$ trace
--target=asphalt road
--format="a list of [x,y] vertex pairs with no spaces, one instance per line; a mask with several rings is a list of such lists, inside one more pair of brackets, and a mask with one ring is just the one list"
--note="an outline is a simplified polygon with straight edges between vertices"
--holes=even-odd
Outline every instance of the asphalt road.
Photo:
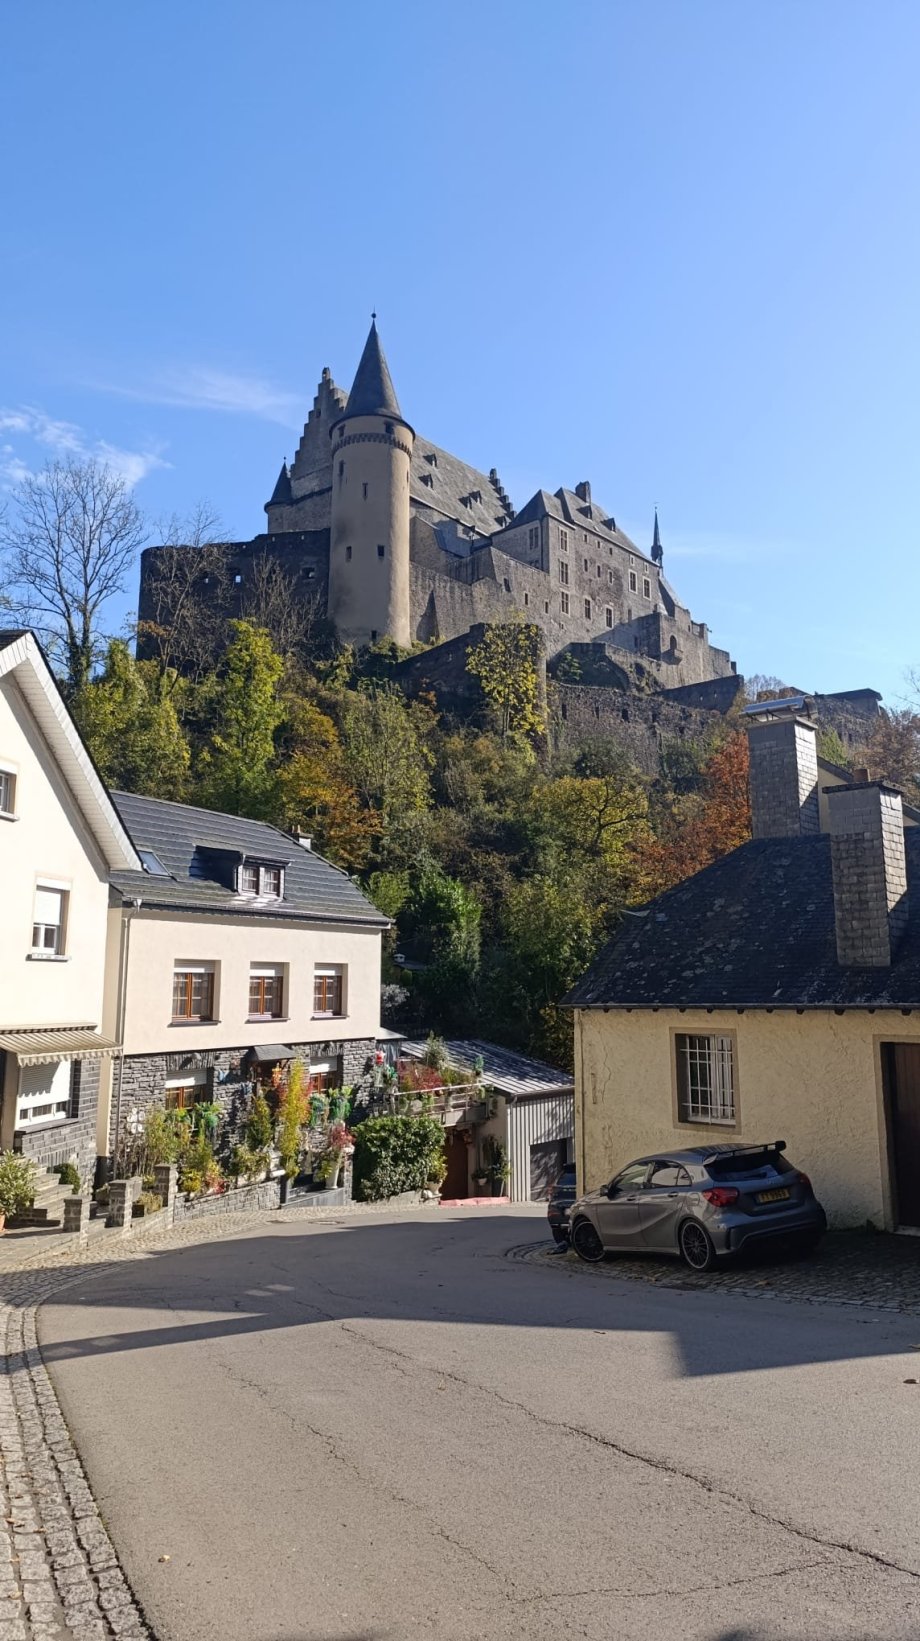
[[142,1257],[47,1300],[38,1320],[43,1351],[94,1490],[129,1577],[161,1641],[398,1641],[402,1638],[563,1637],[704,1641],[886,1641],[920,1635],[920,1384],[920,1323],[871,1311],[669,1290],[505,1258],[506,1249],[539,1236],[542,1224],[528,1211],[499,1209],[319,1223],[277,1223],[244,1237]]

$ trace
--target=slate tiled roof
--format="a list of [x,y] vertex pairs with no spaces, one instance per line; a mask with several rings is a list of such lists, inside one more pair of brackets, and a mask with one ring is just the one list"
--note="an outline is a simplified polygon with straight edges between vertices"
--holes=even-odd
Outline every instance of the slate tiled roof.
[[[270,825],[158,799],[126,793],[112,793],[112,799],[137,849],[154,851],[169,875],[124,870],[112,874],[112,885],[126,898],[141,897],[146,905],[226,914],[366,925],[379,929],[389,924],[345,873]],[[283,901],[239,897],[220,877],[220,853],[285,864]]]
[[402,419],[398,401],[376,327],[373,320],[341,420],[370,415],[382,415]]
[[[574,1081],[572,1076],[544,1063],[483,1040],[449,1040],[444,1043],[448,1064],[452,1070],[468,1070],[472,1073],[477,1057],[483,1061],[483,1084],[508,1097],[528,1097],[565,1094],[574,1091]],[[402,1045],[401,1054],[413,1059],[422,1059],[428,1046],[425,1041],[405,1041]]]
[[506,516],[506,504],[491,478],[417,434],[411,465],[410,492],[413,503],[435,515],[452,518],[475,528],[481,534],[492,537]]
[[912,907],[906,932],[889,968],[843,968],[837,963],[829,837],[753,840],[650,903],[643,915],[626,915],[622,928],[564,1000],[567,1006],[582,1008],[920,1008],[920,829],[905,831],[909,895]]

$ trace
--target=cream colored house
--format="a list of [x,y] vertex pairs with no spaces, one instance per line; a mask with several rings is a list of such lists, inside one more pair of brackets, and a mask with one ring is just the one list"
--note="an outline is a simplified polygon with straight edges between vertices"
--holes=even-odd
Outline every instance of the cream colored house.
[[133,845],[77,733],[34,635],[21,631],[0,631],[0,880],[3,903],[0,980],[0,1145],[23,1152],[43,1167],[73,1160],[86,1178],[91,1177],[96,1155],[97,1096],[100,1068],[106,1073],[116,1048],[112,1037],[101,1033],[110,872],[141,867]]
[[221,1105],[224,1139],[232,1139],[255,1080],[270,1078],[273,1068],[296,1058],[307,1064],[314,1088],[348,1086],[372,1077],[379,1028],[381,936],[389,924],[345,873],[290,836],[262,823],[143,796],[115,793],[114,803],[139,852],[139,870],[113,873],[106,982],[106,1028],[123,1046],[123,1054],[104,1083],[99,1105],[97,1143],[100,1157],[116,1151],[126,1135],[138,1129],[151,1102],[175,1109],[206,1101]]
[[771,702],[772,714],[750,725],[753,840],[632,915],[566,1000],[575,1011],[576,1093],[576,1157],[581,1188],[595,1188],[635,1156],[705,1143],[786,1141],[790,1158],[810,1175],[832,1225],[920,1229],[920,829],[905,826],[900,793],[882,783],[823,784],[820,806],[815,727]]

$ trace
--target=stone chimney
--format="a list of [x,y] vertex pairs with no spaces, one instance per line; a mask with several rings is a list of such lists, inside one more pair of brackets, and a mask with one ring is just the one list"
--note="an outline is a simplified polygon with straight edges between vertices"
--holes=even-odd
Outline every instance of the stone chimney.
[[793,715],[758,720],[749,724],[750,784],[753,835],[755,839],[812,835],[819,833],[818,781],[816,727],[809,720]]
[[591,487],[589,481],[582,481],[576,484],[575,491],[576,496],[584,503],[591,504]]
[[889,967],[898,942],[907,924],[908,900],[901,792],[882,782],[865,782],[852,786],[837,786],[827,790],[833,885],[835,926],[838,963],[848,967]]

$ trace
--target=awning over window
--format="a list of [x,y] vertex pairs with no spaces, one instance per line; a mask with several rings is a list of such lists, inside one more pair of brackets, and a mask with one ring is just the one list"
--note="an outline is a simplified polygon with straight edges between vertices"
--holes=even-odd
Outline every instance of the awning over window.
[[102,1036],[90,1027],[85,1027],[0,1033],[0,1048],[16,1056],[20,1065],[41,1065],[55,1062],[116,1057],[121,1054],[121,1048],[114,1042]]
[[248,1057],[259,1063],[273,1062],[281,1060],[290,1060],[294,1058],[294,1051],[291,1047],[280,1044],[261,1044],[248,1049]]

